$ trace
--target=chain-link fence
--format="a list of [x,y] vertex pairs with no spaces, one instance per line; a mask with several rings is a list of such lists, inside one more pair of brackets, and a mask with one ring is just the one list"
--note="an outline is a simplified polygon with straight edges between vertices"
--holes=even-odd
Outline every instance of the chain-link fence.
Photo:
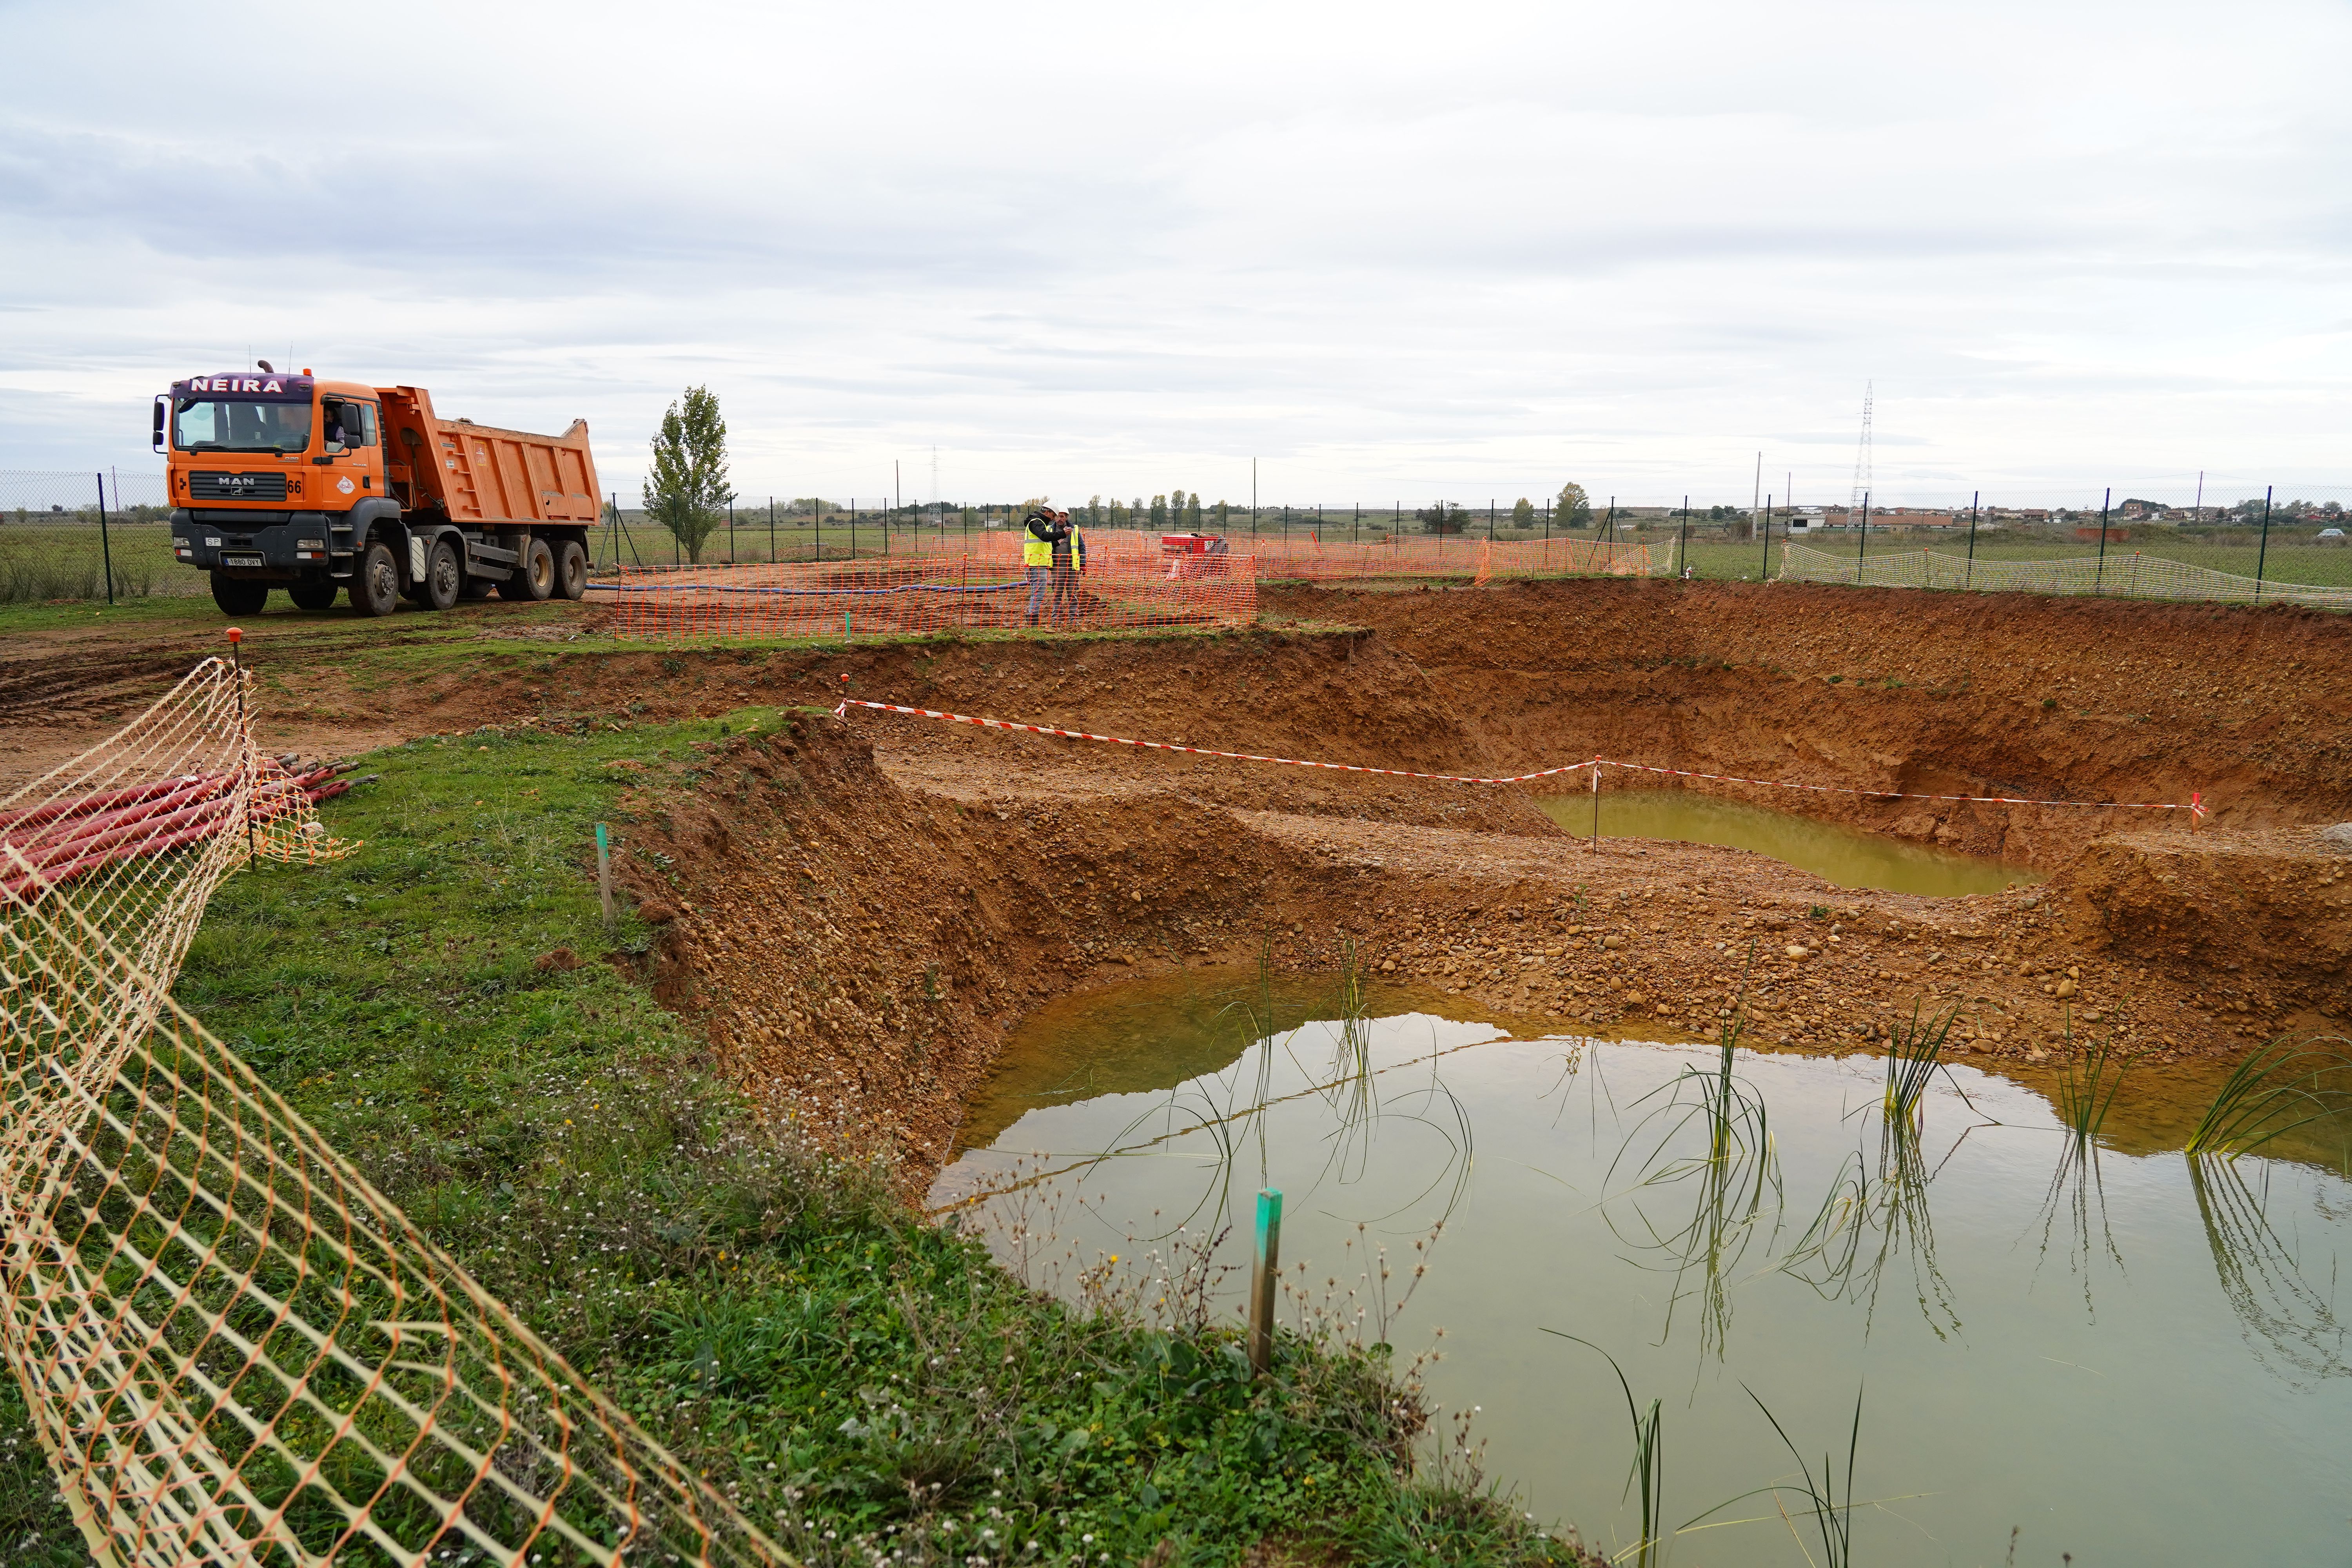
[[[1302,503],[1204,501],[1196,491],[1062,502],[1090,536],[1217,533],[1272,578],[1297,562],[1302,575],[1323,576],[1350,551],[1381,551],[1432,575],[1478,576],[1482,545],[1594,544],[1613,561],[1630,546],[1646,551],[1653,574],[1751,582],[1785,576],[1794,544],[1803,580],[1895,584],[2024,591],[2075,580],[2070,562],[2089,561],[2088,580],[2105,593],[2110,556],[2138,559],[2121,570],[2150,597],[2272,601],[2305,590],[2352,589],[2352,487],[2281,488],[2232,476],[2203,475],[2083,490],[2046,484],[1882,500],[1874,494],[1797,501],[1766,492],[1735,503],[1646,491],[1529,498]],[[683,540],[613,494],[589,543],[599,572],[687,565],[778,564],[942,552],[994,558],[1032,501],[963,503],[743,495],[698,540]],[[163,474],[0,471],[0,603],[204,595],[207,579],[173,560]],[[1976,571],[1978,563],[2049,565],[2049,572]]]
[[163,472],[106,470],[58,472],[0,470],[0,603],[110,600],[162,595],[202,595],[209,591],[206,578],[176,563],[166,521],[170,510]]

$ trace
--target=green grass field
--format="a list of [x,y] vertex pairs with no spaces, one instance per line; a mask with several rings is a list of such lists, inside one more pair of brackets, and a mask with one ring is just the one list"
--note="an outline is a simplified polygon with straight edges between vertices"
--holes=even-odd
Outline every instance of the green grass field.
[[[968,1557],[985,1531],[995,1560],[1066,1563],[1157,1562],[1234,1564],[1267,1541],[1330,1562],[1516,1563],[1570,1559],[1498,1502],[1401,1475],[1386,1360],[1286,1342],[1275,1378],[1249,1383],[1229,1329],[1159,1331],[1074,1313],[996,1268],[979,1244],[922,1222],[891,1195],[889,1172],[796,1139],[702,1070],[701,1043],[636,978],[651,936],[632,918],[602,929],[592,872],[593,824],[622,819],[611,760],[692,765],[695,743],[730,732],[774,736],[794,715],[758,709],[708,721],[561,736],[528,731],[424,738],[367,757],[383,781],[323,808],[333,833],[365,842],[343,863],[239,872],[215,896],[176,988],[179,998],[429,1233],[677,1454],[811,1563],[940,1563]],[[0,1379],[0,1562],[54,1568],[89,1562],[52,1489],[13,1379]]]
[[[2106,545],[2111,564],[2137,552],[2251,578],[2260,563],[2263,580],[2315,586],[2352,586],[2352,549],[2314,543],[2307,527],[2291,537],[2275,531],[2266,550],[2242,531],[2209,537],[2151,530],[2128,541]],[[1765,545],[1756,541],[1690,540],[1686,560],[1701,579],[1749,580],[1780,574],[1785,545],[1777,533],[1771,542],[1767,571]],[[1979,533],[1974,557],[1981,561],[2080,560],[2098,554],[2096,542],[2011,538]],[[1866,548],[1870,556],[1929,550],[1959,558],[1968,555],[1967,536],[1919,531],[1870,534]],[[1853,531],[1835,531],[1799,538],[1799,544],[1843,559],[1853,559],[1861,541]],[[1674,536],[1662,531],[1634,536],[1649,543],[1682,549]]]

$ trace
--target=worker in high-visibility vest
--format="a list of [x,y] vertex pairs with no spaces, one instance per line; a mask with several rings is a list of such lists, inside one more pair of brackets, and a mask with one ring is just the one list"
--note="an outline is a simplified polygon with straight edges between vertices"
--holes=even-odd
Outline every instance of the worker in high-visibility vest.
[[1052,548],[1054,595],[1052,619],[1058,625],[1066,619],[1074,626],[1082,613],[1077,595],[1078,581],[1086,568],[1086,542],[1083,534],[1072,522],[1066,510],[1056,513],[1057,528],[1062,537]]
[[1026,613],[1026,626],[1037,626],[1052,574],[1056,546],[1068,538],[1068,528],[1049,510],[1041,509],[1031,512],[1024,518],[1023,534],[1023,560],[1030,587]]

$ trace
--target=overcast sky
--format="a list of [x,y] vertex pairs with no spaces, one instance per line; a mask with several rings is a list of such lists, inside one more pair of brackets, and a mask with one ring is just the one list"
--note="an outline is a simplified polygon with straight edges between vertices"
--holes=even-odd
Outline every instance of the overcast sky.
[[634,501],[650,428],[684,385],[708,383],[723,399],[742,493],[876,495],[900,463],[910,499],[1201,493],[1275,501],[1507,500],[1577,479],[1602,497],[1747,499],[1760,450],[1767,489],[1842,500],[1852,482],[1864,384],[1876,384],[1875,489],[1883,500],[2188,489],[2199,469],[2309,488],[2345,479],[2352,314],[2352,16],[2342,4],[1377,5],[550,5],[0,4],[9,66],[0,130],[0,469],[148,466],[147,403],[169,380],[269,358],[352,379],[429,386],[442,414],[545,431],[590,419],[604,485]]

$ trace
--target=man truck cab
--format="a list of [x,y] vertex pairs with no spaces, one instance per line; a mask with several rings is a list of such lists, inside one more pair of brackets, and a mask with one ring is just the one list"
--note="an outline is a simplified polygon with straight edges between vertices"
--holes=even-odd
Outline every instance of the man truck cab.
[[166,454],[175,558],[209,574],[214,599],[228,615],[249,616],[263,608],[273,585],[307,611],[328,608],[340,588],[362,616],[389,615],[402,597],[436,611],[495,589],[506,599],[581,598],[586,585],[588,532],[601,513],[586,423],[576,420],[563,437],[538,436],[437,418],[424,388],[367,385],[275,372],[263,361],[254,373],[187,378],[155,400],[154,448]]

